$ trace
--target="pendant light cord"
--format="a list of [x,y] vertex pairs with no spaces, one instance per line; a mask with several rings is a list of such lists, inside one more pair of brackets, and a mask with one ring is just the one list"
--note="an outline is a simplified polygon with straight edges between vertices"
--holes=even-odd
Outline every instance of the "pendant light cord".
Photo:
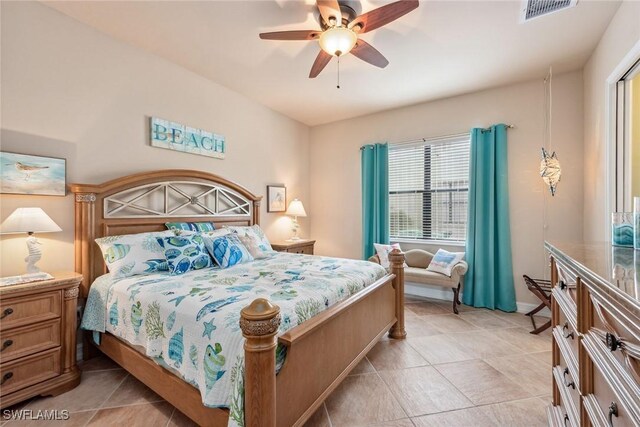
[[[550,146],[552,115],[552,68],[550,65],[548,74],[544,80],[544,101],[543,134],[543,141],[545,150],[548,152]],[[542,223],[543,241],[547,241],[547,230],[548,226],[547,221],[548,220],[547,205],[548,200],[547,191],[543,188],[543,225]],[[548,258],[545,250],[543,249],[544,265],[548,265]],[[544,279],[549,279],[549,268],[544,268]]]

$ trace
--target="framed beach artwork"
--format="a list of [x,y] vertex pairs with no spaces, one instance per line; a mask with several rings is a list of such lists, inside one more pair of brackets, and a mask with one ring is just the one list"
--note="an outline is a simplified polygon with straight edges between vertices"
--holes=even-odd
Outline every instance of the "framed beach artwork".
[[286,187],[282,185],[268,185],[267,188],[267,212],[286,212]]
[[37,156],[6,152],[0,152],[0,193],[7,194],[40,195],[66,196],[66,159]]

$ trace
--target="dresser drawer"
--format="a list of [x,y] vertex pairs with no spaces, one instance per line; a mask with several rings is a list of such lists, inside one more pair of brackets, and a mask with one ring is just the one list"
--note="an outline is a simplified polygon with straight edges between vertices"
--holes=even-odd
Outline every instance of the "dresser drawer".
[[571,350],[573,360],[578,361],[578,339],[579,335],[576,329],[576,318],[571,318],[566,316],[563,310],[559,310],[558,325],[556,327],[558,333],[554,335],[565,342],[567,347]]
[[[619,396],[614,393],[610,385],[606,380],[602,372],[597,367],[594,371],[594,390],[593,395],[601,413],[607,421],[606,426],[620,427],[625,426],[640,426],[640,419],[633,417],[628,411],[626,404],[621,400]],[[627,396],[627,398],[637,400],[639,396]]]
[[576,312],[577,290],[578,275],[574,270],[561,262],[556,260],[556,263],[558,275],[558,282],[555,287],[559,290],[563,292],[571,301],[574,308],[573,312]]
[[14,359],[32,354],[52,348],[60,346],[60,319],[53,320],[18,328],[14,328],[7,331],[0,332],[0,363],[4,364]]
[[59,318],[61,313],[61,291],[54,291],[45,293],[13,298],[3,299],[0,303],[0,330],[6,330],[13,327],[22,326],[33,323],[52,319]]
[[59,375],[61,371],[61,366],[60,362],[61,356],[61,352],[59,348],[50,350],[0,365],[0,396],[4,396],[16,391],[41,382]]
[[553,373],[554,379],[559,390],[562,402],[562,406],[572,425],[577,427],[580,423],[580,395],[577,388],[577,384],[570,371],[562,360],[561,364],[553,368]]
[[313,248],[310,246],[304,246],[306,247],[294,248],[290,249],[286,252],[301,254],[309,254],[309,255],[313,254]]
[[549,427],[567,427],[569,424],[569,417],[567,413],[562,405],[552,405],[547,408],[547,415],[548,423]]

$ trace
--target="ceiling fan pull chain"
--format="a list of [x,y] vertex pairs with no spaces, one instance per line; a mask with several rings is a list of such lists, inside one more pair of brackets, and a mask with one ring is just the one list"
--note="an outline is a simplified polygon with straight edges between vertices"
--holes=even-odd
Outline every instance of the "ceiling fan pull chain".
[[337,59],[337,89],[340,89],[340,56],[338,56]]

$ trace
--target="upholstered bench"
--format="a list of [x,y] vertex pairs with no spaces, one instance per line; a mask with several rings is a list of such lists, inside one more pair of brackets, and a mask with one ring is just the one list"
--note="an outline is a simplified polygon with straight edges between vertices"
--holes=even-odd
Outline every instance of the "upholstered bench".
[[[457,306],[461,304],[459,297],[460,292],[463,286],[464,276],[468,268],[466,261],[460,261],[453,267],[451,277],[449,277],[443,274],[426,270],[434,255],[424,250],[418,249],[412,249],[405,252],[405,259],[406,265],[405,270],[405,282],[409,282],[420,285],[420,284],[444,287],[452,289],[454,294],[453,301],[453,313],[458,314]],[[379,263],[379,259],[377,255],[373,255],[368,261]]]

